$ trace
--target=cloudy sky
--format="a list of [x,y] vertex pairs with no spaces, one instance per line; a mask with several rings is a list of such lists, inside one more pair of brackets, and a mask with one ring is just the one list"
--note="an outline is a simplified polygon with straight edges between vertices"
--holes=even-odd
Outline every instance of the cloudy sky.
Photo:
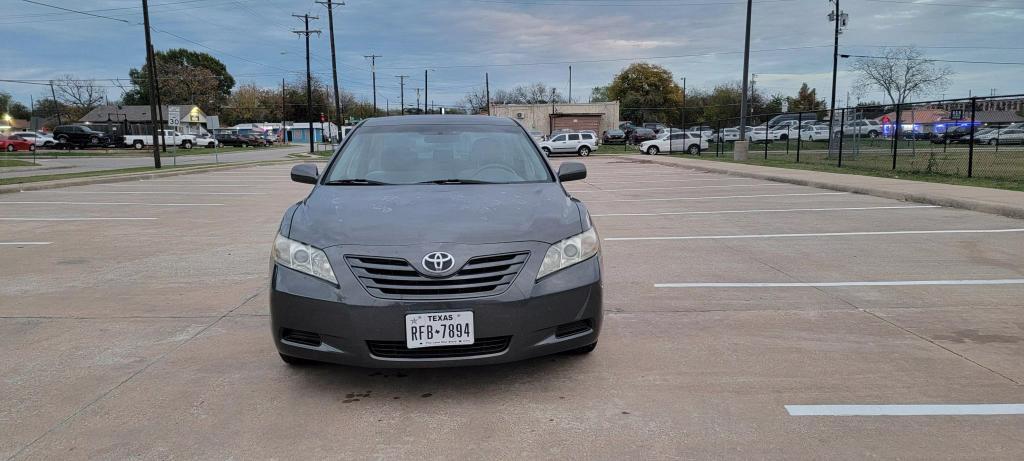
[[[406,104],[415,100],[414,87],[422,86],[424,69],[430,68],[430,98],[438,105],[458,105],[466,92],[483,86],[484,73],[489,72],[492,90],[538,81],[567,91],[569,63],[573,66],[573,97],[585,101],[593,86],[607,84],[616,72],[635,60],[662,64],[694,89],[741,79],[745,0],[346,0],[347,6],[336,7],[335,20],[341,86],[365,101],[371,98],[369,54],[377,54],[378,103],[383,107],[387,98],[394,108],[400,96],[397,75],[407,75]],[[326,31],[322,37],[312,36],[313,71],[326,79],[330,77],[330,56],[325,8],[309,0],[149,0],[156,48],[183,47],[206,51],[222,60],[239,83],[253,82],[267,86],[278,85],[282,77],[295,80],[304,70],[304,40],[290,31],[301,29],[301,22],[290,15],[308,12],[321,18],[310,27]],[[64,12],[22,0],[0,0],[0,26],[5,32],[3,79],[48,79],[64,74],[106,81],[111,101],[122,94],[108,79],[127,77],[128,70],[144,62],[144,38],[140,0],[37,0],[42,3],[81,10],[127,22]],[[840,39],[841,53],[877,55],[881,46],[919,46],[928,57],[949,60],[1024,62],[1024,0],[841,0],[851,22]],[[832,26],[825,17],[832,5],[826,0],[754,0],[751,69],[759,89],[793,95],[803,81],[827,95],[831,80]],[[957,73],[945,96],[1024,93],[1024,65],[949,63]],[[45,87],[0,82],[0,88],[28,104],[29,95],[43,96]],[[855,78],[840,61],[839,98],[844,99]],[[866,93],[860,98],[881,100],[881,93]]]

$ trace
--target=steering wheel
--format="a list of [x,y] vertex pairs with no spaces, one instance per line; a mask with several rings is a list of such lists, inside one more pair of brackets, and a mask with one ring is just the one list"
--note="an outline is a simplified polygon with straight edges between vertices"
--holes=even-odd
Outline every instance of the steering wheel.
[[523,179],[516,171],[509,167],[504,165],[498,164],[489,164],[480,167],[473,171],[472,176],[476,176],[483,171],[490,169],[501,170],[506,172],[510,174],[517,179]]

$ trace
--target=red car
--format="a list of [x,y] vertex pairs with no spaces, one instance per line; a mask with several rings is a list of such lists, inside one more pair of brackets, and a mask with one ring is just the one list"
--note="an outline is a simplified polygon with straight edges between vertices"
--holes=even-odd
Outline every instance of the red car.
[[7,152],[24,151],[35,151],[35,145],[33,141],[23,139],[16,137],[0,136],[0,149]]

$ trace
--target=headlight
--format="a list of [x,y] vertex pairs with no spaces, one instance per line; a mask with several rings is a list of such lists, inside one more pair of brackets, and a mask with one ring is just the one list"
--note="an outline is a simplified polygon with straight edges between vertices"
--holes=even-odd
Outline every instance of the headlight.
[[599,252],[599,237],[594,227],[582,233],[563,240],[551,246],[547,252],[537,276],[538,280],[548,275],[586,260]]
[[273,250],[273,257],[276,262],[284,266],[333,283],[337,284],[336,278],[328,259],[323,251],[313,247],[284,237],[278,234],[275,240]]

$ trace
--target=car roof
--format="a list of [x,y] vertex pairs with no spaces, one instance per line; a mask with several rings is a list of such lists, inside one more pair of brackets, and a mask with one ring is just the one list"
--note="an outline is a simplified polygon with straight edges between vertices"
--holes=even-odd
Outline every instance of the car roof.
[[362,126],[388,126],[411,125],[437,125],[441,124],[448,125],[466,124],[475,125],[519,126],[512,118],[477,115],[405,115],[403,116],[395,116],[371,118],[364,121]]

